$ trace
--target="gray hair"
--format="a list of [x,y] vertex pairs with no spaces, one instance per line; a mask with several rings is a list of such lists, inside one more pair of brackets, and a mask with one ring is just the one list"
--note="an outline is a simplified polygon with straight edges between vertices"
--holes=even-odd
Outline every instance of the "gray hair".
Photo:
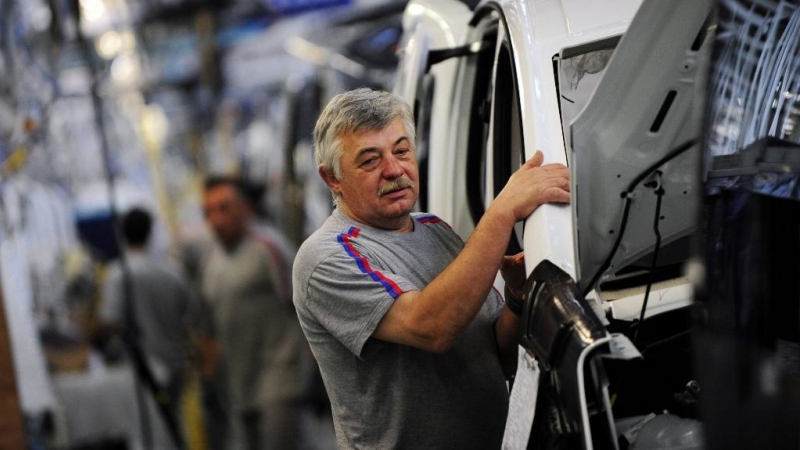
[[[415,143],[415,131],[412,108],[401,98],[391,93],[367,88],[359,88],[335,96],[325,107],[316,123],[314,131],[314,139],[316,151],[316,163],[326,171],[333,174],[337,179],[342,179],[341,160],[343,150],[340,138],[344,134],[357,132],[363,130],[380,130],[384,128],[397,118],[401,118],[403,122],[410,141]],[[334,204],[339,204],[341,198],[334,193],[333,198]]]

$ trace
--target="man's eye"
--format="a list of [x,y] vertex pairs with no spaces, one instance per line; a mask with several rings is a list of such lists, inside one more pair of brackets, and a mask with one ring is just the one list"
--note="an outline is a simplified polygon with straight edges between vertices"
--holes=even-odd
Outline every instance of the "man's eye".
[[395,154],[402,156],[407,155],[410,151],[410,149],[404,148],[403,148],[395,151]]
[[365,167],[370,165],[377,161],[377,158],[373,157],[366,160],[361,163],[361,167]]

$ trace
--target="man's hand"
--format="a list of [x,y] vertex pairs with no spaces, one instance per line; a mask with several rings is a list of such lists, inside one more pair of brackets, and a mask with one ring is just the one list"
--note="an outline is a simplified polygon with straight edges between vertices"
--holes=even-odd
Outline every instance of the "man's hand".
[[561,203],[569,203],[570,199],[569,168],[561,164],[551,164],[543,165],[543,155],[541,151],[537,151],[535,155],[518,169],[510,178],[506,185],[491,205],[510,213],[515,223],[528,217],[539,205],[552,202]]
[[501,264],[500,271],[505,283],[511,294],[518,298],[522,298],[524,296],[524,292],[526,277],[524,253],[523,251],[513,256],[505,256]]
[[[515,223],[526,218],[541,204],[549,202],[569,203],[569,169],[561,164],[543,165],[543,154],[538,152],[513,175],[504,188],[491,204],[472,233],[464,248],[451,264],[422,290],[405,292],[396,299],[373,333],[373,337],[389,342],[416,347],[425,351],[440,353],[448,351],[461,333],[473,320],[484,303],[500,268],[514,294],[522,297],[525,279],[524,258],[522,254],[506,259],[504,255]],[[513,368],[516,356],[519,318],[506,308],[495,325],[496,336],[504,361],[511,361],[509,367]]]

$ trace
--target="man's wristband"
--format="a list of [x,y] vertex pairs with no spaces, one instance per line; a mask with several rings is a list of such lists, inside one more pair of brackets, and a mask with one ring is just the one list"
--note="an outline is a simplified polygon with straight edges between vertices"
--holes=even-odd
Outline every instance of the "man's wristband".
[[522,316],[523,314],[524,301],[521,299],[513,295],[506,285],[505,290],[505,301],[508,308],[514,315],[518,316]]

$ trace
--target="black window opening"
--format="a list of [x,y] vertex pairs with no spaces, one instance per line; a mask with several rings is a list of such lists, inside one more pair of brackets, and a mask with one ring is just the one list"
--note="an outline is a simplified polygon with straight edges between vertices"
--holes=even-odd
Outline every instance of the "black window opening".
[[423,77],[421,98],[418,98],[415,103],[415,115],[417,139],[417,152],[420,184],[419,207],[421,211],[428,211],[429,205],[429,185],[430,171],[429,166],[431,118],[434,92],[435,90],[435,79],[434,75],[429,73]]
[[491,79],[494,60],[494,50],[497,37],[497,28],[488,31],[484,37],[484,42],[491,44],[483,46],[488,51],[482,51],[469,58],[476,58],[475,76],[469,112],[469,122],[467,140],[466,191],[468,205],[473,222],[477,224],[485,213],[484,196],[486,185],[486,150],[491,112],[491,102],[492,98]]
[[[493,193],[495,197],[500,193],[513,173],[520,167],[524,160],[524,147],[523,142],[519,92],[509,45],[505,42],[500,49],[497,61],[497,70],[495,79],[493,137]],[[506,253],[512,255],[522,251],[522,234],[523,226],[520,222],[516,227],[511,236]]]

